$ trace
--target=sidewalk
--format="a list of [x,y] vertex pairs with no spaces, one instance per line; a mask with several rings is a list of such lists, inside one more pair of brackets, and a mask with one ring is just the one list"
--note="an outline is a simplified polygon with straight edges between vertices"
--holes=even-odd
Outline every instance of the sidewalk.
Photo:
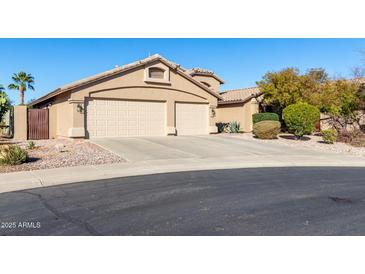
[[202,170],[270,167],[312,166],[365,167],[365,161],[364,157],[360,157],[339,155],[333,155],[333,157],[317,157],[301,155],[295,156],[273,157],[258,155],[250,155],[249,157],[241,156],[218,158],[205,158],[201,159],[197,158],[154,160],[103,165],[91,166],[83,166],[63,168],[28,171],[8,173],[0,174],[0,193],[15,191],[40,187],[44,187],[86,181],[90,181],[120,177],[165,173]]

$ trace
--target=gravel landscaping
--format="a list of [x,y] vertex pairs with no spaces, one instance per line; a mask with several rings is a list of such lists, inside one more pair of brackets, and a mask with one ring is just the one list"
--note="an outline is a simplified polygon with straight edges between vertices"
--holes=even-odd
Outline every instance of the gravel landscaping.
[[[29,157],[29,161],[23,164],[14,166],[0,166],[0,173],[20,171],[26,171],[40,169],[44,169],[75,166],[88,165],[110,164],[112,163],[125,162],[122,158],[115,154],[106,150],[95,144],[82,140],[76,140],[59,139],[55,140],[44,140],[34,141],[35,145],[36,145],[34,149],[27,149]],[[23,148],[27,148],[27,142],[15,143]],[[5,143],[7,140],[1,140],[0,144]]]
[[334,144],[328,144],[324,143],[321,136],[315,135],[308,136],[304,136],[303,140],[296,140],[293,135],[287,134],[279,134],[278,139],[266,140],[258,139],[254,137],[252,133],[245,133],[241,134],[235,134],[235,136],[246,139],[251,140],[253,139],[260,142],[269,143],[279,143],[298,148],[308,149],[326,152],[342,153],[360,156],[365,156],[365,147],[356,147],[343,143],[338,142]]

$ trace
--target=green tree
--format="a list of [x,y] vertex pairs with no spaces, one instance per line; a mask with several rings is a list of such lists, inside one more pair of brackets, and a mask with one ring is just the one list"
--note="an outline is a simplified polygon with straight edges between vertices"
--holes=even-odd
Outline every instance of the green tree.
[[312,68],[307,71],[306,76],[310,77],[312,80],[318,83],[323,83],[329,80],[329,78],[328,73],[324,70],[326,69],[320,68]]
[[4,114],[8,111],[10,107],[10,103],[9,99],[2,86],[0,86],[0,122],[2,121]]
[[359,123],[360,116],[356,115],[354,111],[365,108],[365,85],[361,85],[360,81],[348,80],[331,80],[325,70],[321,68],[310,69],[304,74],[300,74],[298,70],[293,68],[288,68],[277,72],[270,72],[264,75],[263,79],[257,83],[260,90],[264,95],[264,105],[273,107],[273,111],[281,115],[283,109],[288,106],[300,102],[305,102],[318,108],[321,112],[329,114],[334,126],[339,130],[349,123]]
[[361,99],[360,92],[360,87],[358,83],[350,81],[342,80],[338,80],[334,81],[325,83],[322,87],[320,99],[319,104],[320,109],[324,112],[329,114],[343,116],[351,116],[355,110],[359,109]]
[[346,126],[349,124],[360,126],[361,122],[361,115],[355,112],[361,109],[364,104],[364,99],[361,92],[361,86],[358,82],[354,81],[342,80],[335,80],[337,81],[326,82],[322,87],[321,94],[318,98],[317,102],[317,106],[320,108],[321,112],[328,114],[330,117],[329,121],[332,126],[339,131],[346,129]]
[[301,78],[297,69],[293,68],[288,68],[278,72],[272,72],[266,73],[261,81],[257,82],[257,86],[264,95],[264,101],[265,105],[268,105],[273,107],[275,111],[279,112],[287,106],[295,103],[302,99],[302,83]]
[[273,110],[280,114],[285,107],[298,102],[311,102],[316,100],[315,95],[320,95],[320,85],[328,80],[328,76],[324,69],[320,68],[309,69],[306,74],[300,74],[299,70],[294,68],[288,68],[277,72],[270,72],[265,74],[262,80],[257,82],[257,84],[260,90],[264,95],[264,104],[273,107]]
[[30,90],[34,90],[34,77],[30,74],[25,73],[25,72],[22,71],[16,74],[15,72],[12,77],[13,83],[9,84],[8,88],[14,90],[18,90],[20,93],[20,105],[24,105],[24,92],[29,89]]

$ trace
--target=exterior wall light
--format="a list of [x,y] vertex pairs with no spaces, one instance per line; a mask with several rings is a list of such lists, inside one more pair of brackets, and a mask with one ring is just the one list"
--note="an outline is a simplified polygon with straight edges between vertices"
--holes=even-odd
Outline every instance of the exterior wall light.
[[81,115],[84,111],[83,105],[81,104],[77,104],[77,112],[81,113]]

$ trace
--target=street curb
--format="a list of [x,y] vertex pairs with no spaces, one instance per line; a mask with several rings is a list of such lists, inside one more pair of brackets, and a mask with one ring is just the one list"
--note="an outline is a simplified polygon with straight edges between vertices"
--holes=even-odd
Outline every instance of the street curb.
[[251,168],[286,167],[365,167],[365,162],[363,158],[355,157],[342,157],[339,159],[335,158],[332,160],[318,158],[298,156],[293,159],[280,159],[280,161],[274,157],[251,156],[247,159],[241,157],[234,157],[226,158],[219,163],[216,158],[207,158],[203,159],[191,158],[178,159],[154,160],[135,162],[129,162],[113,164],[92,166],[82,166],[62,168],[27,171],[9,173],[1,174],[0,183],[0,193],[36,188],[62,185],[80,182],[134,176],[150,175],[155,174],[179,172],[206,170],[217,170],[228,169]]

